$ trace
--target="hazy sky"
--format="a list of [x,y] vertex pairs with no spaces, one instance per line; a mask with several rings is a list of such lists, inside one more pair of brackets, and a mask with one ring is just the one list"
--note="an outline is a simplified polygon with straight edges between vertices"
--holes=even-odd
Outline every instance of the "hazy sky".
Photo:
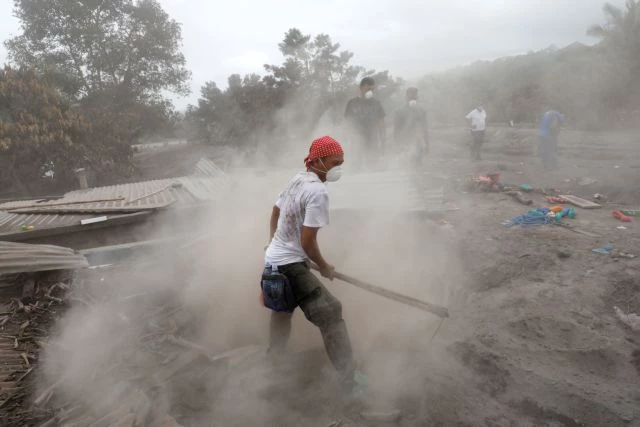
[[[464,64],[480,59],[489,59],[545,48],[552,44],[562,46],[578,41],[590,43],[594,40],[585,35],[587,26],[603,21],[602,7],[604,0],[355,0],[348,1],[272,0],[268,2],[255,0],[214,1],[210,0],[160,0],[166,11],[183,26],[184,52],[193,75],[191,97],[175,101],[179,107],[196,101],[204,81],[213,80],[224,88],[228,75],[235,73],[263,72],[263,63],[280,63],[282,59],[277,47],[288,28],[297,27],[307,34],[327,33],[344,48],[355,53],[353,62],[368,68],[387,69],[393,74],[409,79],[418,77],[427,72]],[[19,31],[19,23],[12,15],[12,0],[0,0],[0,39],[4,40]],[[7,60],[3,45],[0,49],[0,62]],[[611,4],[622,5],[625,0],[609,0]]]

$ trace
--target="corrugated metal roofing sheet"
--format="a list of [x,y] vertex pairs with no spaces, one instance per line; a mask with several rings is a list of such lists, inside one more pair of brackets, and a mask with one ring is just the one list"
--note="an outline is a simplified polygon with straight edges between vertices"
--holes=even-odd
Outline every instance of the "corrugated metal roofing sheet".
[[43,229],[80,224],[81,220],[90,218],[96,216],[87,214],[83,215],[65,214],[67,215],[51,214],[21,214],[0,212],[0,235],[5,233],[21,231],[23,226],[32,226],[37,229]]
[[0,241],[0,275],[27,272],[45,271],[67,269],[74,269],[88,267],[88,263],[85,257],[68,248],[50,245],[36,245],[20,243],[4,242]]
[[7,211],[11,213],[76,213],[96,213],[135,212],[165,208],[175,203],[186,205],[218,199],[227,187],[227,183],[219,179],[200,177],[182,177],[178,178],[148,181],[72,191],[65,194],[63,198],[39,203],[32,201],[22,201],[5,203],[0,205],[0,211]]
[[201,158],[197,163],[193,172],[193,176],[209,177],[218,177],[226,175],[213,161],[207,158]]
[[[108,225],[124,224],[144,219],[144,215],[150,212],[128,213],[111,215],[93,214],[30,214],[10,213],[0,212],[0,240],[12,241],[16,241],[58,234],[86,229],[91,229]],[[106,217],[106,219],[89,225],[82,225],[81,221],[87,219],[95,218],[97,217]]]

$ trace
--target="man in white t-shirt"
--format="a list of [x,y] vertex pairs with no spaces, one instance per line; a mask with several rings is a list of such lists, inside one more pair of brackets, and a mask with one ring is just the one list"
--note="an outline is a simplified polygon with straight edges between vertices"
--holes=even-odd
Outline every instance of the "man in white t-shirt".
[[[351,344],[342,315],[342,304],[330,293],[310,270],[309,261],[313,261],[319,267],[322,276],[332,280],[335,268],[325,260],[318,246],[317,235],[319,229],[329,224],[329,200],[325,182],[337,181],[341,175],[341,166],[344,160],[344,154],[341,145],[331,137],[326,136],[313,141],[308,156],[305,160],[306,171],[296,174],[279,196],[273,208],[270,224],[271,240],[265,255],[265,269],[276,267],[278,272],[286,276],[292,290],[296,305],[300,307],[308,320],[319,328],[330,360],[340,374],[345,387],[355,387],[355,365],[353,360]],[[270,351],[277,352],[286,346],[290,334],[292,313],[273,311],[270,324]]]
[[486,125],[486,112],[481,105],[479,106],[466,115],[466,119],[470,122],[472,139],[471,150],[472,158],[475,160],[481,160],[481,147],[484,141]]

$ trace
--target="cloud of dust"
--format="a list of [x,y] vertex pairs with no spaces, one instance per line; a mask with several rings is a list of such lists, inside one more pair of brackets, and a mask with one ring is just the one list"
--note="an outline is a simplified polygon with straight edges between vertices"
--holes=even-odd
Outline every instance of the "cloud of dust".
[[[283,381],[270,375],[264,354],[245,353],[243,361],[218,369],[217,364],[193,365],[197,378],[162,379],[181,356],[197,346],[210,356],[245,346],[268,344],[269,311],[259,304],[259,281],[263,265],[263,247],[268,241],[270,212],[276,197],[303,163],[312,135],[289,143],[276,160],[260,154],[248,164],[246,155],[229,163],[248,167],[229,170],[233,188],[204,215],[196,216],[188,212],[157,227],[164,232],[190,223],[192,232],[186,240],[145,251],[114,270],[81,274],[75,303],[64,316],[43,355],[40,394],[54,384],[56,402],[75,402],[89,409],[97,417],[115,413],[135,401],[154,402],[147,422],[168,413],[205,422],[254,422],[279,414],[268,398],[259,393]],[[332,212],[332,224],[319,234],[321,251],[338,270],[383,287],[441,305],[448,304],[449,284],[463,274],[451,238],[431,221],[411,215],[399,203],[374,212],[357,206]],[[421,374],[429,351],[426,344],[438,321],[436,317],[368,293],[337,281],[324,284],[340,299],[357,360],[368,374],[373,388],[392,402],[410,392],[419,394]],[[344,131],[327,120],[311,132],[316,136],[331,134],[344,141],[346,152],[346,176],[339,182],[329,185],[329,194],[353,188],[370,201],[387,198],[404,183],[393,184],[395,178],[411,174],[408,153],[388,153],[374,164],[365,166],[371,182],[357,188],[349,185],[350,179],[358,177],[348,164],[363,154],[346,140]],[[320,332],[296,311],[289,349],[295,353],[322,347]],[[311,396],[335,394],[334,384],[303,391]],[[320,383],[327,372],[332,372],[327,359],[313,369]],[[287,377],[310,375],[302,369],[288,369]],[[293,385],[280,393],[295,396],[299,391]],[[416,177],[428,186],[427,175]]]

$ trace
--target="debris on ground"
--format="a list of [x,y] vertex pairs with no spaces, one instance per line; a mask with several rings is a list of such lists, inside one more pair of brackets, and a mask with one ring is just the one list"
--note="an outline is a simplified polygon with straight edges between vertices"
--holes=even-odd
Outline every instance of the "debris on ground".
[[558,196],[547,196],[546,199],[547,202],[551,204],[566,204],[570,202],[568,200]]
[[608,199],[606,196],[600,193],[595,193],[593,196],[594,201],[602,203],[607,201]]
[[614,249],[613,245],[611,243],[607,243],[601,247],[592,249],[592,252],[604,255],[611,255]]
[[616,210],[612,212],[612,216],[622,222],[632,222],[632,218],[631,217],[624,214],[620,211],[618,210]]
[[634,313],[625,314],[618,306],[614,306],[614,310],[617,317],[620,321],[635,331],[640,331],[640,316]]
[[601,205],[579,197],[572,195],[559,195],[559,197],[565,199],[570,203],[574,205],[583,209],[596,209],[601,207]]
[[634,209],[628,210],[630,209],[625,209],[620,211],[627,216],[638,217],[640,216],[640,209]]

